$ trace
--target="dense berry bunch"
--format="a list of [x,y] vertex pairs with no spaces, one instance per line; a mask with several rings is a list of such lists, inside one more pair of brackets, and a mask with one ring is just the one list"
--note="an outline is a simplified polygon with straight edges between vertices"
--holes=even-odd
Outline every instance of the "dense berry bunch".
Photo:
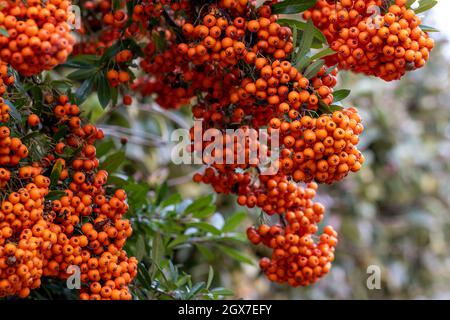
[[[421,28],[421,20],[412,9],[407,9],[407,0],[395,0],[394,4],[386,6],[383,0],[341,0],[337,1],[319,0],[315,6],[304,13],[304,19],[311,19],[327,38],[330,45],[337,53],[328,59],[330,66],[338,63],[340,68],[379,77],[387,81],[400,79],[408,71],[423,67],[429,58],[430,52],[434,46],[434,42]],[[380,15],[373,16],[377,9],[381,10]]]
[[[129,221],[122,218],[129,208],[126,202],[126,193],[122,190],[117,190],[112,194],[108,194],[105,186],[108,175],[107,171],[97,169],[99,164],[94,145],[95,140],[103,138],[103,133],[90,124],[83,125],[79,117],[79,108],[75,105],[69,103],[66,97],[61,97],[54,108],[58,126],[66,124],[70,129],[69,135],[57,144],[55,149],[54,160],[64,162],[58,156],[70,150],[80,150],[67,166],[63,165],[62,175],[60,177],[61,184],[69,187],[65,191],[66,195],[52,202],[50,215],[54,222],[61,226],[64,234],[59,244],[59,249],[55,249],[56,256],[52,257],[53,266],[48,272],[65,277],[68,265],[72,264],[80,267],[82,272],[81,279],[85,286],[80,297],[84,299],[132,299],[127,287],[136,274],[137,262],[134,258],[128,259],[123,247],[127,238],[131,235],[132,231]],[[81,234],[75,231],[81,229]],[[64,175],[66,169],[68,173]],[[86,217],[90,218],[87,222]]]
[[[123,95],[123,105],[132,104],[131,89],[140,100],[150,96],[165,109],[191,105],[196,124],[190,131],[191,144],[188,150],[202,162],[205,169],[194,175],[194,181],[209,184],[217,193],[235,194],[239,205],[260,209],[267,215],[277,215],[282,224],[270,226],[265,225],[248,229],[248,237],[255,244],[261,243],[273,249],[273,257],[261,259],[261,267],[270,280],[297,286],[313,283],[329,271],[337,242],[337,232],[327,226],[317,242],[313,241],[324,215],[324,207],[312,201],[317,191],[317,183],[331,183],[342,180],[351,172],[359,171],[365,158],[356,148],[364,128],[357,110],[336,105],[335,98],[338,70],[345,69],[390,80],[399,79],[406,71],[422,67],[428,58],[434,42],[420,28],[420,20],[412,10],[407,9],[405,0],[397,0],[388,7],[382,0],[319,0],[314,7],[304,13],[325,35],[330,45],[337,53],[325,58],[325,64],[308,56],[298,57],[304,48],[296,48],[299,38],[307,42],[302,30],[285,26],[271,8],[279,1],[267,1],[258,7],[256,1],[240,0],[193,1],[183,0],[164,0],[131,2],[103,0],[80,1],[87,9],[80,32],[82,40],[75,46],[75,53],[102,55],[101,63],[106,65],[104,72],[112,90]],[[98,165],[93,144],[102,134],[91,125],[82,126],[78,108],[63,99],[55,103],[53,111],[57,119],[52,128],[56,134],[60,125],[68,127],[71,134],[57,142],[54,153],[47,157],[44,173],[57,164],[61,167],[60,183],[66,195],[52,202],[50,223],[61,228],[56,233],[63,234],[58,242],[62,251],[45,256],[52,262],[44,270],[45,274],[61,275],[69,263],[75,262],[83,270],[83,281],[90,286],[83,289],[82,298],[130,298],[126,287],[135,274],[136,260],[127,258],[122,247],[132,228],[122,217],[127,208],[123,192],[109,193],[105,191],[106,173],[97,169]],[[251,157],[253,153],[270,157],[280,154],[267,171],[263,169],[263,159]],[[79,150],[78,156],[66,163],[64,155],[67,150]],[[375,20],[369,10],[374,5],[384,10]],[[39,119],[28,118],[29,127],[39,125]],[[52,5],[64,7],[65,1],[53,0]],[[215,137],[204,140],[203,132]],[[11,173],[3,171],[0,175],[8,178]],[[93,221],[86,223],[83,217],[91,217]],[[68,243],[70,252],[63,253]],[[265,135],[258,129],[268,129]],[[270,136],[266,143],[260,142]]]
[[[175,108],[195,101],[192,110],[195,120],[201,120],[201,126],[191,128],[191,151],[200,157],[206,167],[203,173],[196,173],[194,181],[210,184],[216,192],[237,195],[238,204],[251,208],[257,207],[269,215],[279,214],[282,220],[290,212],[300,212],[312,205],[311,201],[316,185],[304,188],[296,183],[316,181],[329,183],[342,179],[351,171],[358,171],[364,158],[355,148],[363,128],[355,109],[345,109],[334,114],[322,113],[321,106],[330,106],[333,102],[333,89],[336,84],[337,69],[321,68],[318,73],[307,79],[289,60],[294,49],[292,30],[277,23],[277,16],[272,14],[269,4],[257,8],[246,1],[220,1],[203,7],[201,16],[197,19],[170,19],[169,12],[165,11],[158,17],[170,24],[179,21],[179,32],[165,31],[166,48],[152,41],[146,45],[140,65],[146,76],[138,79],[132,87],[144,96],[153,95],[158,103],[166,108]],[[313,282],[329,270],[331,260],[328,254],[335,249],[324,250],[322,255],[312,243],[310,248],[321,262],[316,265],[316,276],[295,277],[285,269],[295,259],[312,256],[303,246],[301,255],[271,262],[271,267],[263,266],[270,279],[295,285],[305,285]],[[272,154],[271,140],[265,145],[259,143],[260,134],[256,129],[280,130],[280,159],[273,164],[274,172],[267,174],[260,172],[260,161],[251,157],[251,152]],[[323,213],[318,220],[312,219],[309,227],[293,231],[289,228],[279,227],[279,234],[294,234],[300,237],[315,234]],[[211,129],[221,134],[219,140],[197,143],[194,137]],[[247,138],[241,140],[236,139],[236,135],[226,133],[228,128],[235,128]],[[275,279],[272,271],[274,267],[284,269],[285,275]],[[205,150],[211,149],[219,141],[223,147],[205,155]],[[154,32],[160,33],[162,29],[158,28]],[[323,241],[316,246],[325,246]],[[251,149],[252,140],[256,142]]]
[[[27,296],[30,290],[39,286],[44,262],[43,252],[48,244],[43,238],[38,236],[33,232],[43,221],[44,197],[49,193],[49,179],[40,174],[39,168],[19,165],[20,161],[28,157],[28,149],[19,138],[11,137],[11,127],[8,108],[1,97],[2,101],[2,125],[0,129],[0,188],[2,192],[2,197],[0,211],[0,297],[17,294],[23,297]],[[10,78],[7,71],[6,65],[2,63],[2,88],[12,80],[3,81]],[[11,184],[14,188],[8,188]],[[3,90],[2,95],[6,92]]]
[[[42,276],[66,279],[69,275],[68,266],[78,266],[81,271],[81,280],[83,284],[80,297],[84,299],[132,299],[127,286],[136,275],[137,261],[133,258],[128,258],[123,246],[132,231],[129,221],[122,218],[127,211],[126,196],[124,190],[117,190],[112,194],[105,188],[108,172],[97,169],[99,164],[94,145],[95,140],[103,138],[103,133],[90,124],[82,125],[79,108],[75,105],[69,103],[67,97],[62,96],[54,102],[53,117],[44,119],[56,136],[61,127],[68,126],[69,132],[65,137],[55,142],[55,150],[40,161],[18,167],[15,179],[7,179],[13,189],[19,183],[26,186],[10,193],[2,203],[0,214],[0,296],[17,294],[24,297],[28,295],[31,289],[38,287]],[[16,138],[17,142],[13,139],[9,143],[15,147],[11,152],[18,150],[19,155],[10,154],[8,163],[2,165],[15,168],[19,161],[27,157],[27,148]],[[46,175],[59,167],[60,172],[57,184],[51,189],[64,191],[64,195],[56,200],[45,199],[50,190],[50,180]],[[68,164],[65,155],[76,150],[75,155]],[[5,139],[9,139],[9,128],[5,126],[2,130]],[[47,97],[46,101],[54,101],[53,97]]]
[[[190,71],[188,66],[182,63],[182,57],[178,55],[176,48],[174,46],[163,53],[156,52],[156,45],[151,41],[144,49],[145,57],[140,63],[141,69],[149,75],[137,80],[132,86],[133,90],[139,92],[144,96],[155,95],[157,103],[165,108],[177,108],[185,104],[188,104],[194,95],[194,88],[188,88],[185,84],[193,79],[193,72]],[[196,74],[198,77],[202,74]]]
[[[87,11],[83,19],[82,19],[80,28],[78,31],[80,34],[80,39],[74,46],[74,55],[85,54],[96,54],[100,55],[104,53],[105,49],[112,45],[116,40],[120,38],[120,30],[113,27],[115,20],[114,16],[110,17],[110,16],[104,20],[105,15],[110,14],[112,9],[112,2],[107,0],[103,1],[93,0],[95,1],[81,1],[80,5],[87,9]],[[117,14],[117,18],[124,19],[124,13],[122,12]],[[99,33],[96,37],[91,36],[90,32]]]
[[0,228],[1,232],[0,241],[0,297],[17,294],[22,297],[26,297],[32,289],[39,287],[43,272],[42,268],[45,263],[44,253],[52,243],[56,236],[48,227],[47,223],[43,220],[45,195],[48,193],[49,182],[47,178],[41,175],[37,175],[23,188],[18,189],[16,192],[11,192],[4,201],[3,199],[0,214]]
[[38,0],[31,0],[26,3],[19,1],[4,1],[0,13],[0,28],[4,29],[8,32],[8,36],[0,35],[0,57],[3,61],[11,64],[11,66],[24,75],[30,75],[37,74],[44,70],[49,70],[66,61],[67,57],[71,52],[75,41],[73,37],[70,33],[70,27],[67,22],[74,18],[68,11],[71,1],[52,0],[45,2]]
[[355,148],[359,141],[359,135],[363,130],[360,118],[355,108],[350,108],[335,112],[331,115],[322,115],[317,118],[306,116],[288,121],[276,117],[271,119],[270,124],[271,128],[280,130],[284,148],[281,153],[279,166],[281,171],[288,175],[292,175],[295,182],[309,182],[313,180],[322,183],[330,183],[341,180],[351,171],[356,172],[360,170],[365,157]]
[[[108,173],[98,169],[99,163],[94,145],[95,141],[103,137],[103,132],[90,124],[83,124],[79,107],[70,103],[66,95],[55,98],[51,92],[44,97],[45,108],[39,114],[29,113],[26,123],[31,131],[40,130],[50,137],[51,152],[39,160],[30,160],[27,146],[17,136],[12,136],[12,132],[23,132],[22,124],[12,121],[9,114],[10,108],[0,96],[0,186],[2,193],[0,212],[0,297],[13,295],[28,296],[31,289],[39,287],[43,276],[65,279],[69,276],[69,266],[79,266],[81,273],[82,289],[79,297],[83,299],[132,299],[128,286],[136,275],[137,263],[136,258],[128,258],[123,248],[126,240],[132,233],[130,222],[122,217],[128,210],[125,191],[121,190],[112,191],[105,187]],[[51,1],[41,7],[40,2],[32,3],[26,8],[22,2],[9,2],[7,7],[2,9],[1,21],[5,23],[12,38],[3,38],[7,45],[0,54],[5,61],[0,63],[1,95],[14,86],[14,77],[8,72],[8,62],[23,75],[35,74],[65,61],[73,43],[66,21],[69,2]],[[48,199],[50,192],[63,192],[62,196],[53,200]],[[57,181],[51,181],[49,176],[53,176],[57,171]],[[40,47],[32,44],[39,40],[43,40]],[[22,55],[30,49],[34,51],[30,54]],[[12,50],[18,46],[22,51]],[[60,135],[59,130],[66,130]],[[18,60],[19,56],[26,60]]]
[[305,189],[301,189],[301,197],[302,203],[294,209],[286,211],[284,225],[271,225],[261,224],[258,228],[252,227],[247,230],[247,236],[254,245],[262,244],[272,250],[272,257],[260,259],[260,267],[270,280],[281,283],[285,282],[294,287],[312,284],[329,272],[331,267],[331,263],[334,259],[334,253],[337,242],[337,234],[330,225],[324,228],[324,232],[316,243],[313,238],[318,231],[317,224],[322,221],[325,209],[320,203],[316,203],[312,201],[318,186],[313,183],[308,185]]
[[[193,64],[191,68],[209,68],[217,74],[225,73],[221,82],[217,81],[213,90],[203,90],[207,94],[200,103],[193,107],[194,118],[203,120],[202,131],[211,128],[226,130],[229,126],[239,124],[241,129],[268,127],[272,130],[280,130],[281,150],[281,158],[276,165],[285,181],[306,182],[315,181],[330,183],[343,178],[351,171],[358,171],[364,159],[356,148],[358,137],[363,128],[355,109],[349,109],[329,115],[325,114],[317,119],[304,114],[309,111],[317,112],[320,104],[330,105],[333,101],[333,88],[336,84],[336,68],[330,72],[324,67],[312,79],[307,79],[288,61],[283,59],[292,51],[291,30],[276,23],[276,16],[270,15],[270,7],[264,6],[258,10],[259,19],[251,20],[238,16],[230,24],[215,6],[211,7],[199,25],[184,24],[182,29],[184,34],[192,42],[179,44],[177,48],[179,55],[164,53],[164,57],[174,57],[172,64],[176,65],[176,60],[180,61],[183,57]],[[255,194],[261,195],[268,192],[267,185],[255,185],[255,181],[265,180],[262,176],[256,179],[252,179],[257,162],[252,164],[248,162],[249,147],[248,142],[230,149],[226,143],[223,151],[202,161],[215,169],[206,171],[204,175],[196,175],[195,180],[212,184],[217,192],[239,194],[238,202],[242,205],[259,206],[267,213],[272,214],[276,212],[282,215],[287,207],[268,204]],[[254,70],[254,76],[245,76],[234,67],[240,62],[244,63]],[[227,164],[223,160],[229,156],[236,160],[238,152],[243,154],[245,161],[241,163]],[[165,78],[168,74],[163,71],[170,63],[163,66],[163,58],[159,66],[155,67]],[[254,45],[249,45],[244,38],[256,34]],[[197,81],[193,81],[189,89],[200,90]],[[268,197],[276,202],[284,197],[283,191],[279,197]],[[229,91],[229,95],[217,94],[216,88],[225,92]],[[225,132],[223,140],[232,140]],[[202,152],[212,143],[204,143]],[[256,145],[256,152],[260,151],[260,146]],[[214,159],[219,159],[220,163],[214,163]],[[242,174],[238,170],[248,170]],[[196,133],[192,129],[191,136]],[[267,57],[258,56],[263,54]]]

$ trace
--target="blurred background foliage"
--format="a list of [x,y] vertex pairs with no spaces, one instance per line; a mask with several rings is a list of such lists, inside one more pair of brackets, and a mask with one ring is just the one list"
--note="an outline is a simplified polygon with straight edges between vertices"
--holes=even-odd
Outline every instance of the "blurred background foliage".
[[[210,187],[191,183],[191,177],[198,167],[172,164],[170,136],[174,129],[190,127],[193,121],[188,107],[175,111],[166,111],[151,103],[137,103],[127,108],[102,110],[94,95],[85,103],[84,109],[97,124],[104,129],[108,137],[98,148],[98,152],[109,171],[116,172],[109,179],[128,191],[135,233],[127,244],[128,250],[142,261],[139,276],[133,289],[136,297],[142,299],[242,298],[249,299],[393,299],[450,298],[450,153],[450,66],[446,36],[442,35],[427,67],[408,75],[401,82],[387,83],[380,80],[345,73],[341,75],[340,88],[352,88],[351,97],[344,102],[360,108],[366,129],[361,144],[367,161],[361,172],[336,185],[319,187],[319,200],[327,206],[328,214],[325,223],[334,225],[339,232],[340,240],[331,274],[314,286],[294,289],[270,283],[260,273],[257,265],[258,257],[263,254],[246,241],[244,234],[246,227],[258,221],[259,211],[239,208],[232,197],[212,195]],[[367,268],[370,264],[381,267],[382,290],[367,290]]]

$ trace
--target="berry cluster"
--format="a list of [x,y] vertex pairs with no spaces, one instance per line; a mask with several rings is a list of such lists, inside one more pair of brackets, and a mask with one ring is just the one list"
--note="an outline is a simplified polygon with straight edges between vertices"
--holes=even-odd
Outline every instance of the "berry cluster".
[[11,129],[6,125],[2,125],[8,123],[10,119],[10,108],[6,103],[3,97],[6,91],[8,86],[14,83],[14,77],[8,73],[8,64],[0,60],[0,191],[2,191],[9,181],[11,177],[11,172],[6,168],[18,165],[20,161],[28,156],[28,149],[19,138],[11,136]]
[[[201,91],[206,91],[213,90],[220,93],[221,87],[214,89],[220,83],[220,79],[214,74],[215,70],[211,68],[206,68],[197,70],[193,70],[189,65],[185,63],[176,46],[172,44],[171,48],[163,52],[157,52],[155,44],[151,42],[144,48],[145,57],[140,63],[141,69],[149,75],[138,79],[133,83],[132,90],[139,92],[143,96],[149,96],[154,95],[158,104],[165,108],[176,108],[188,104],[195,95],[196,90]],[[172,38],[171,34],[168,39]]]
[[254,245],[263,244],[272,250],[271,258],[264,257],[260,261],[260,266],[270,281],[282,283],[286,282],[293,287],[310,285],[324,276],[330,271],[331,263],[334,259],[334,253],[337,242],[337,234],[331,226],[324,227],[324,232],[316,244],[313,238],[318,230],[316,223],[321,223],[325,209],[321,204],[311,202],[318,187],[315,183],[311,183],[305,189],[301,189],[303,203],[297,209],[286,211],[284,223],[287,226],[262,224],[257,228],[253,227],[247,228],[247,236]]
[[[96,156],[95,141],[103,137],[103,132],[91,124],[85,124],[78,106],[70,103],[67,96],[55,97],[56,92],[49,92],[43,97],[43,108],[27,115],[27,128],[10,117],[10,108],[0,96],[0,185],[2,196],[0,211],[0,297],[13,295],[28,296],[31,290],[40,286],[42,277],[55,277],[65,280],[69,275],[69,266],[79,266],[81,273],[82,288],[79,297],[83,299],[132,299],[128,286],[136,275],[137,263],[136,258],[129,258],[123,248],[126,240],[132,233],[130,222],[122,217],[127,212],[126,193],[122,190],[110,190],[106,185],[108,173],[98,169],[99,162]],[[14,90],[15,78],[8,72],[9,65],[23,76],[34,75],[63,63],[71,52],[74,42],[68,23],[70,1],[53,0],[45,2],[34,0],[26,3],[19,1],[6,1],[0,12],[0,27],[7,30],[9,37],[0,36],[0,95],[5,94],[9,89]],[[30,158],[28,148],[18,136],[27,130],[43,132],[49,139],[50,151],[38,160]],[[122,53],[122,60],[127,55]]]
[[[258,7],[256,1],[240,0],[193,1],[143,0],[132,6],[107,0],[95,1],[83,1],[89,9],[81,32],[86,35],[75,49],[76,53],[103,54],[107,47],[120,43],[120,50],[108,65],[107,77],[111,86],[121,90],[124,105],[130,105],[133,99],[122,91],[132,89],[140,99],[151,97],[165,109],[191,105],[194,118],[202,123],[190,129],[191,144],[188,150],[201,159],[205,169],[193,176],[194,181],[211,185],[217,193],[235,194],[239,205],[259,208],[266,214],[279,216],[282,224],[248,229],[248,237],[255,244],[262,243],[274,250],[272,258],[261,260],[261,267],[270,280],[297,286],[313,283],[329,271],[337,242],[337,233],[327,226],[318,241],[314,241],[324,214],[324,206],[312,201],[319,183],[329,184],[342,180],[351,172],[359,171],[365,158],[357,148],[359,137],[364,128],[357,110],[334,104],[338,72],[343,69],[377,76],[386,80],[399,79],[407,70],[421,68],[428,58],[434,42],[420,28],[420,19],[408,8],[405,0],[397,0],[388,7],[382,0],[318,0],[315,6],[304,13],[304,19],[310,19],[324,33],[330,45],[337,53],[325,58],[325,64],[321,67],[313,61],[303,63],[304,57],[299,57],[294,36],[303,31],[285,26],[272,11],[278,0],[267,1]],[[262,170],[263,160],[252,158],[252,153],[272,155],[279,153],[279,158],[270,165],[269,171]],[[385,10],[374,20],[369,10],[373,5]],[[201,139],[208,130],[218,134],[212,139]],[[243,140],[229,132],[230,128],[245,135]],[[132,68],[137,66],[140,70],[135,79]],[[75,168],[86,167],[80,161]],[[271,135],[266,144],[260,142]],[[258,129],[268,129],[265,135]],[[278,138],[271,137],[277,132]]]
[[[30,290],[39,286],[44,262],[43,252],[49,244],[48,239],[37,236],[33,231],[37,229],[47,231],[46,236],[50,233],[47,229],[39,227],[44,224],[43,217],[45,198],[49,191],[50,182],[48,178],[40,174],[40,168],[20,165],[20,161],[28,157],[28,149],[19,138],[11,137],[9,107],[2,107],[2,119],[3,124],[0,128],[0,140],[1,150],[0,155],[0,186],[2,193],[2,199],[0,209],[0,297],[17,294],[22,297],[28,296]],[[10,79],[7,69],[6,64],[2,63],[2,79]],[[1,86],[9,84],[9,80]]]
[[[407,0],[395,0],[393,4],[386,8],[384,0],[341,0],[337,1],[319,0],[315,6],[304,13],[304,19],[311,19],[327,38],[330,45],[337,53],[328,59],[329,65],[339,64],[340,68],[381,78],[387,81],[400,79],[408,71],[423,67],[429,58],[430,52],[434,46],[434,42],[421,28],[421,20],[412,9],[407,9]],[[383,10],[379,15],[373,17],[374,10]]]
[[[302,212],[311,205],[311,199],[317,185],[311,184],[306,189],[296,183],[316,181],[323,183],[329,183],[342,179],[351,171],[358,171],[364,159],[356,147],[363,128],[356,110],[351,108],[329,114],[320,110],[320,105],[330,106],[333,101],[333,89],[336,84],[337,69],[322,68],[319,72],[308,79],[289,60],[294,49],[291,29],[277,24],[277,16],[272,14],[270,5],[264,5],[256,9],[254,5],[245,1],[221,1],[203,7],[201,18],[193,20],[183,19],[179,27],[184,41],[180,42],[180,34],[165,30],[166,49],[161,49],[154,41],[147,44],[140,66],[148,75],[138,79],[131,87],[144,95],[154,95],[157,102],[165,108],[174,108],[196,101],[192,108],[194,118],[201,121],[202,126],[191,128],[191,152],[200,156],[206,167],[204,173],[194,174],[194,181],[210,184],[217,193],[236,194],[238,204],[251,208],[257,207],[269,215],[279,214],[282,220],[291,212]],[[294,259],[301,259],[298,255],[273,260],[272,265],[285,271],[287,276],[275,279],[271,268],[263,267],[270,279],[295,285],[306,285],[313,282],[329,270],[331,260],[328,253],[335,249],[323,250],[323,255],[312,243],[309,249],[322,261],[313,267],[323,268],[323,272],[316,268],[316,277],[310,276],[301,280],[297,273],[297,279],[285,268]],[[276,130],[280,132],[280,157],[273,165],[274,172],[267,174],[259,172],[260,159],[251,159],[251,152],[273,152],[270,140],[267,146],[259,143],[260,134],[256,129],[268,128],[269,132]],[[312,218],[310,227],[293,230],[289,227],[280,227],[276,235],[293,234],[301,238],[315,234],[321,218],[316,221]],[[194,137],[211,128],[222,133],[221,141],[207,141],[198,145]],[[230,128],[238,129],[247,137],[243,140],[236,140],[236,136],[225,131]],[[204,153],[218,142],[224,146],[208,155]],[[313,255],[302,246],[301,258]],[[324,247],[324,241],[317,245]]]
[[[56,145],[55,153],[52,157],[54,163],[59,161],[62,165],[60,183],[68,186],[63,197],[52,202],[49,218],[63,229],[63,235],[58,247],[55,251],[56,256],[51,257],[52,268],[48,270],[49,274],[54,276],[58,275],[63,278],[67,276],[66,270],[69,264],[80,266],[81,272],[81,280],[86,285],[81,291],[80,299],[132,299],[127,286],[136,275],[137,261],[133,258],[128,258],[126,253],[123,249],[126,239],[131,235],[132,231],[129,221],[122,218],[127,211],[126,196],[124,190],[116,190],[112,195],[108,195],[105,186],[108,175],[106,171],[97,169],[99,164],[94,146],[95,140],[103,138],[103,133],[90,124],[83,125],[79,117],[79,108],[69,103],[66,96],[59,98],[54,109],[58,125],[66,124],[70,129],[70,134]],[[77,156],[71,159],[71,163],[66,166],[64,159],[59,157],[68,150],[79,150]],[[75,231],[81,229],[81,234]]]
[[270,120],[270,127],[281,131],[281,138],[285,147],[282,151],[279,164],[280,170],[286,174],[291,175],[296,182],[309,182],[313,180],[322,183],[331,183],[343,179],[350,171],[355,172],[359,171],[364,160],[364,156],[355,148],[359,141],[358,135],[364,130],[359,116],[355,108],[350,108],[335,112],[331,115],[322,115],[318,118],[313,118],[309,116],[304,116],[297,120],[285,121],[277,117]]
[[66,0],[62,1],[58,0],[43,1],[39,0],[31,0],[26,3],[19,1],[4,1],[0,11],[0,28],[4,29],[8,32],[8,36],[0,35],[0,56],[1,60],[10,64],[11,66],[22,74],[28,76],[39,73],[44,70],[49,70],[66,61],[67,57],[71,53],[75,40],[70,33],[70,27],[68,23],[74,17],[67,11],[72,2]]
[[[123,247],[132,230],[128,220],[123,219],[123,215],[127,212],[126,195],[123,190],[117,190],[112,194],[105,188],[108,172],[97,169],[99,164],[94,145],[95,140],[103,138],[103,133],[90,124],[82,125],[79,108],[69,102],[67,96],[62,96],[57,100],[52,97],[46,97],[46,101],[51,101],[54,105],[52,118],[46,117],[45,122],[56,136],[61,127],[67,126],[70,130],[65,137],[55,142],[54,151],[41,160],[28,165],[21,165],[16,169],[17,177],[9,180],[12,190],[17,183],[26,185],[10,193],[1,203],[0,217],[0,297],[17,294],[22,297],[27,296],[32,288],[40,287],[41,276],[65,279],[69,276],[68,266],[78,266],[81,271],[81,280],[83,284],[80,295],[81,299],[132,299],[127,286],[136,275],[137,263],[136,258],[128,258]],[[27,148],[16,138],[11,138],[8,148],[20,154],[8,156],[9,161],[1,166],[16,168],[20,160],[27,158]],[[64,195],[52,201],[46,198],[50,191],[50,180],[46,175],[59,167],[60,171],[57,184],[51,191],[62,190]],[[3,139],[9,139],[10,129],[6,126],[1,129]],[[69,152],[75,153],[67,164],[65,155]],[[9,171],[1,167],[2,174]]]
[[[46,222],[42,219],[44,206],[44,197],[48,192],[49,180],[39,174],[29,183],[23,188],[9,194],[8,198],[2,202],[2,208],[0,214],[0,227],[1,231],[0,244],[0,297],[16,294],[22,297],[28,296],[30,290],[40,286],[40,281],[43,271],[44,259],[43,252],[45,248],[51,245],[51,240],[55,236],[47,227]],[[18,236],[15,242],[10,240]]]

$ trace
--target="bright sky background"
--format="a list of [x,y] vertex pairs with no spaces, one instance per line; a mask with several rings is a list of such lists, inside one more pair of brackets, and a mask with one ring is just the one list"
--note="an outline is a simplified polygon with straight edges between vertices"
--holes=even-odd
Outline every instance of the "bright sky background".
[[[430,25],[437,28],[441,31],[442,35],[446,37],[450,42],[450,0],[438,0],[438,4],[431,10],[431,12],[425,14],[425,17],[423,23],[427,25]],[[450,56],[450,51],[449,54]]]

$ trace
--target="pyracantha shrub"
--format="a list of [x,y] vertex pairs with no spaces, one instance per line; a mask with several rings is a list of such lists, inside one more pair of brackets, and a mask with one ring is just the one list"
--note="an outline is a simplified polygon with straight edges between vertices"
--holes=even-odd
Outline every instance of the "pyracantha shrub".
[[[208,184],[218,193],[235,195],[239,205],[259,209],[270,221],[248,229],[247,236],[253,244],[261,244],[272,249],[271,257],[261,259],[260,265],[269,280],[297,287],[312,284],[329,272],[337,243],[337,232],[330,226],[324,226],[322,235],[317,235],[325,214],[324,205],[313,201],[319,185],[335,183],[360,170],[365,158],[357,148],[364,126],[356,108],[342,105],[341,101],[349,94],[346,90],[337,90],[339,71],[349,70],[389,81],[400,79],[406,72],[425,66],[434,44],[408,1],[357,0],[319,1],[313,4],[291,8],[281,1],[267,1],[259,5],[254,1],[238,0],[190,1],[185,0],[123,1],[97,0],[79,1],[82,16],[80,27],[75,35],[70,28],[76,19],[67,0],[8,1],[0,8],[0,94],[7,98],[0,98],[0,186],[2,193],[0,216],[0,296],[29,296],[30,290],[40,286],[42,277],[68,279],[68,266],[78,266],[81,272],[80,299],[132,299],[129,287],[137,273],[137,260],[127,255],[123,245],[132,232],[131,223],[124,216],[129,208],[125,192],[107,183],[109,173],[100,169],[94,142],[103,138],[103,132],[87,121],[82,112],[82,104],[93,91],[103,107],[121,105],[127,106],[151,98],[164,109],[177,109],[189,105],[194,119],[202,125],[191,127],[189,153],[200,157],[203,167],[193,178],[195,182]],[[77,69],[66,77],[82,83],[74,95],[64,94],[41,81],[43,72],[61,65]],[[215,149],[212,156],[204,154],[216,141],[196,141],[194,137],[208,130],[216,130],[224,147]],[[261,153],[279,154],[268,173],[262,169],[262,159],[252,159],[253,146]],[[19,100],[28,107],[19,110],[26,120],[20,121],[11,116],[11,107]],[[42,86],[42,97],[37,98],[29,87],[24,88],[21,82]],[[268,135],[276,134],[278,141],[259,142],[264,128]],[[280,18],[280,14],[302,13],[303,21]],[[244,133],[245,139],[236,141],[229,128]],[[375,16],[369,10],[376,7],[381,13]],[[30,133],[39,144],[29,142]],[[319,52],[311,50],[330,46]]]

